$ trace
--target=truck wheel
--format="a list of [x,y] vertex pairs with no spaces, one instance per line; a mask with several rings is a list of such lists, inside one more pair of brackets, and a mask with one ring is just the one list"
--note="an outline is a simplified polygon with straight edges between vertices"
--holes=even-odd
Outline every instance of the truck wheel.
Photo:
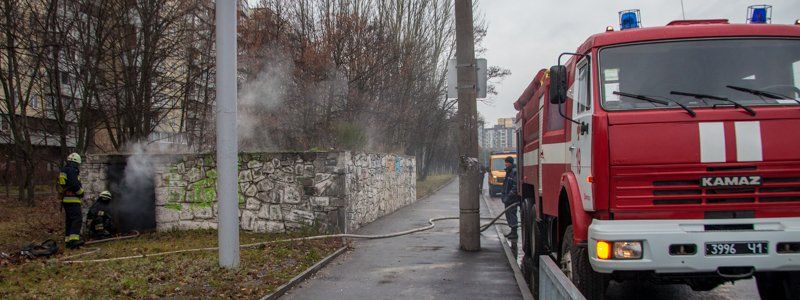
[[[535,217],[532,217],[531,228],[530,233],[526,233],[526,236],[529,236],[531,253],[529,260],[530,270],[529,274],[525,274],[527,281],[529,281],[529,287],[535,299],[538,299],[539,291],[539,256],[547,254],[544,247],[543,223],[535,221]],[[534,211],[532,210],[530,215],[534,216]]]
[[523,259],[532,255],[531,248],[532,235],[531,230],[532,225],[535,220],[532,216],[533,216],[532,204],[531,199],[523,198],[520,202],[520,212],[521,222],[520,222],[522,233],[522,248],[524,255]]
[[533,261],[536,256],[531,250],[531,244],[534,238],[531,229],[535,220],[530,198],[524,198],[521,202],[521,210],[520,208],[521,216],[522,238],[523,253],[524,253],[522,261],[521,270],[528,286],[532,289],[532,278],[531,278],[533,271]]
[[575,247],[573,239],[573,226],[569,224],[563,237],[561,251],[559,259],[559,265],[566,276],[570,279],[586,298],[590,300],[605,299],[605,291],[610,279],[607,275],[595,272],[590,265],[588,251],[587,247]]
[[763,299],[775,299],[779,300],[788,299],[796,299],[800,293],[800,272],[765,272],[756,274],[756,280],[759,296]]

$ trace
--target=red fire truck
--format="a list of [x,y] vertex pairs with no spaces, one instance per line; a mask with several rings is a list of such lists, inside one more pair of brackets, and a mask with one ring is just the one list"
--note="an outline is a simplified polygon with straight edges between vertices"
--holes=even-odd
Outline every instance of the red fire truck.
[[800,21],[795,25],[755,24],[731,24],[726,20],[680,20],[659,27],[639,28],[632,26],[618,32],[612,28],[588,38],[574,53],[561,54],[558,65],[539,72],[516,102],[520,192],[524,253],[523,268],[535,294],[538,288],[538,255],[550,255],[588,299],[602,299],[609,281],[644,280],[660,283],[685,283],[695,290],[710,290],[725,282],[755,277],[762,299],[800,298],[800,92]]

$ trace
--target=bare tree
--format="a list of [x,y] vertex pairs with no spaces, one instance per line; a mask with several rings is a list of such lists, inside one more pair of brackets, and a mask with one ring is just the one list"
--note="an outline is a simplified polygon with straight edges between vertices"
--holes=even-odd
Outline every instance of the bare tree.
[[[453,54],[454,38],[453,4],[451,0],[306,0],[296,1],[262,0],[256,4],[253,13],[241,24],[240,47],[240,72],[247,88],[247,82],[262,80],[259,75],[275,57],[290,56],[291,84],[280,85],[284,89],[280,105],[265,108],[256,115],[265,116],[256,126],[269,129],[271,139],[277,147],[296,149],[323,148],[337,148],[395,152],[417,156],[420,174],[424,177],[428,173],[432,161],[455,166],[456,162],[443,152],[453,150],[449,148],[452,121],[456,107],[455,100],[445,98],[446,64]],[[476,26],[481,31],[486,27]]]
[[182,21],[182,30],[188,33],[182,54],[180,59],[185,66],[183,94],[179,105],[180,109],[180,118],[178,132],[184,134],[189,148],[204,151],[211,151],[214,142],[213,131],[209,126],[213,124],[212,119],[215,93],[213,87],[215,78],[214,35],[215,31],[214,24],[214,6],[212,1],[197,1],[194,5],[187,8],[186,15]]
[[46,133],[47,137],[57,139],[60,157],[64,157],[71,152],[85,153],[94,129],[91,105],[97,101],[97,93],[92,85],[93,77],[97,75],[97,53],[102,51],[96,35],[109,35],[100,25],[108,21],[101,16],[103,2],[96,2],[68,0],[37,0],[38,18],[31,20],[34,35],[44,48],[42,69],[45,75],[42,79],[41,93],[43,106],[38,120],[43,128],[47,128]]
[[38,134],[33,126],[35,112],[31,111],[32,101],[37,99],[36,91],[40,83],[39,79],[42,75],[41,70],[45,48],[36,40],[32,39],[31,20],[37,19],[33,5],[30,1],[22,0],[2,0],[0,4],[0,17],[2,21],[0,27],[0,80],[3,90],[3,98],[2,117],[9,127],[8,139],[11,145],[12,155],[16,162],[16,168],[22,172],[20,183],[19,199],[32,206],[34,193],[33,175],[38,163],[35,144],[41,142],[42,137]]
[[[254,96],[265,105],[240,105],[258,133],[243,141],[252,150],[268,147],[291,149],[346,149],[396,152],[418,157],[420,174],[423,178],[432,167],[456,166],[450,155],[456,102],[444,96],[446,63],[453,55],[453,0],[262,0],[251,7],[243,5],[240,23],[240,87],[267,90],[274,94]],[[2,0],[1,75],[4,94],[3,121],[10,126],[8,135],[14,159],[30,171],[34,169],[39,136],[56,140],[60,154],[89,151],[101,135],[109,141],[111,151],[120,150],[132,142],[151,139],[154,132],[169,131],[197,151],[213,148],[214,65],[213,10],[212,1],[159,0]],[[508,71],[496,67],[491,74],[501,77]],[[476,33],[485,35],[485,25],[477,25]],[[272,85],[258,86],[258,81],[267,81]],[[41,108],[29,112],[37,102]]]
[[121,1],[117,4],[119,8],[112,17],[121,22],[122,26],[113,32],[107,46],[108,54],[101,63],[100,87],[102,96],[110,100],[100,102],[100,109],[103,113],[103,125],[114,148],[120,150],[129,143],[146,140],[166,118],[174,123],[169,126],[175,126],[180,117],[174,115],[186,90],[185,74],[188,70],[181,59],[184,55],[187,32],[185,27],[180,26],[190,10],[190,1],[171,1],[145,0],[135,2]]

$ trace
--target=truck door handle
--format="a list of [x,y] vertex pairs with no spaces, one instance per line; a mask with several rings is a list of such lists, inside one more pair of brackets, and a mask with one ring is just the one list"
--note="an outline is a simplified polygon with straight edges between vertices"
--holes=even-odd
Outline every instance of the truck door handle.
[[568,149],[570,150],[568,151],[574,151],[577,147],[575,145],[571,145]]

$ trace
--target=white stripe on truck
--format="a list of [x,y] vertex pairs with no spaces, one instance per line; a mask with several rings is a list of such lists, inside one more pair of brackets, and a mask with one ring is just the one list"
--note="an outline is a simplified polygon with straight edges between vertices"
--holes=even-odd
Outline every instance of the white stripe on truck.
[[736,150],[737,148],[737,160],[741,162],[758,161],[762,161],[763,159],[761,135],[760,122],[756,121],[750,121],[746,122],[735,122]]
[[568,163],[567,160],[566,147],[566,143],[555,143],[551,144],[542,144],[541,149],[543,152],[541,164],[564,164]]
[[705,163],[714,162],[725,162],[726,160],[725,142],[724,127],[722,122],[707,122],[705,123],[699,123],[699,133],[701,162]]
[[531,151],[523,153],[523,166],[534,166],[538,165],[539,148]]

